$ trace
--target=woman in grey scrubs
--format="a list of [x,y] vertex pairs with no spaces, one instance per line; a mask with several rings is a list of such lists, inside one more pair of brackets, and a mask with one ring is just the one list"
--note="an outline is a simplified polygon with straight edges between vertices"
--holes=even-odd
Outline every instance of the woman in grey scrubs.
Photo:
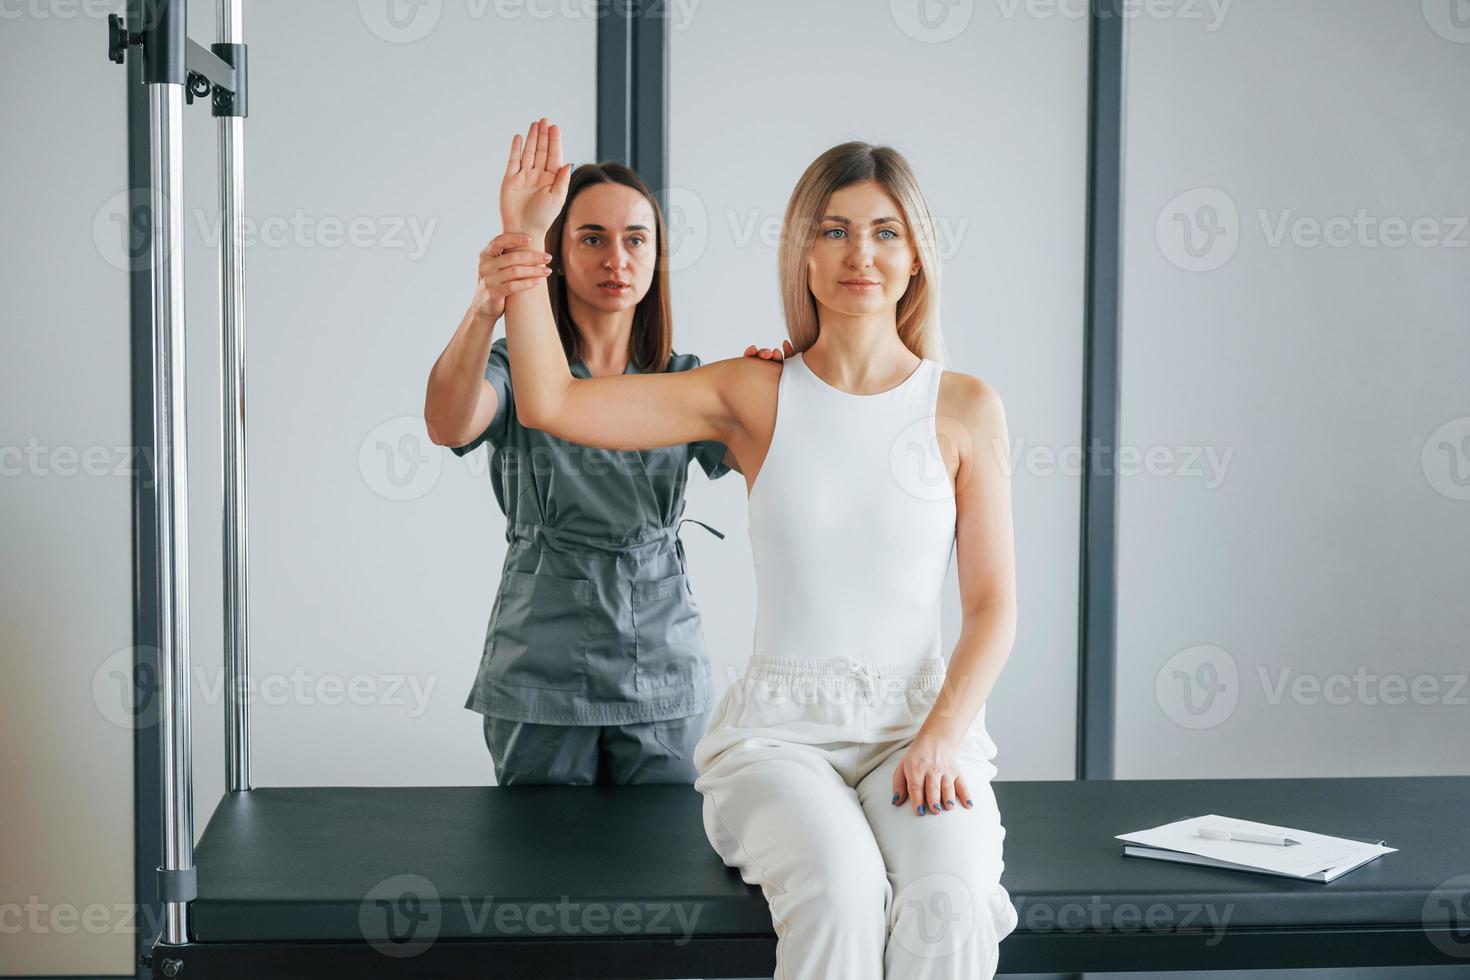
[[546,239],[549,253],[522,251],[526,236],[498,235],[480,255],[476,299],[431,372],[424,411],[430,437],[462,457],[484,442],[492,448],[490,472],[497,503],[506,516],[507,551],[477,677],[465,706],[479,713],[499,784],[693,782],[692,749],[705,732],[714,699],[699,610],[689,584],[680,529],[685,520],[715,530],[682,515],[689,462],[696,459],[711,480],[728,473],[734,462],[721,442],[699,442],[649,450],[616,451],[585,447],[519,424],[505,338],[490,341],[507,295],[539,280],[550,255],[550,293],[561,339],[575,376],[688,370],[701,364],[698,356],[672,352],[665,224],[654,196],[634,171],[616,162],[581,166],[571,176],[566,203]]

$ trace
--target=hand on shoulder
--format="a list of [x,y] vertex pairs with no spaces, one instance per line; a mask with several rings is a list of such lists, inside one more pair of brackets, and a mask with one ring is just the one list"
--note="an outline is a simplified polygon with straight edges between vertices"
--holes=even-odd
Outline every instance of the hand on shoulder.
[[782,342],[781,348],[759,348],[755,345],[748,346],[744,352],[745,357],[758,357],[762,359],[781,361],[795,353],[794,349],[789,339]]

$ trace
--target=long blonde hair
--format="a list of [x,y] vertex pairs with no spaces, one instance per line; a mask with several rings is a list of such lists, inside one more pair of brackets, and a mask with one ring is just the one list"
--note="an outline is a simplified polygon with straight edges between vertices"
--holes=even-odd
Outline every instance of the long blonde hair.
[[912,277],[896,308],[898,338],[915,354],[948,365],[948,357],[939,322],[939,260],[934,218],[913,172],[905,158],[896,149],[853,140],[833,147],[816,157],[799,179],[787,205],[778,257],[780,289],[789,338],[796,352],[804,351],[816,341],[819,331],[817,304],[809,286],[808,257],[832,193],[843,187],[871,179],[877,182],[899,203],[920,260],[920,271]]

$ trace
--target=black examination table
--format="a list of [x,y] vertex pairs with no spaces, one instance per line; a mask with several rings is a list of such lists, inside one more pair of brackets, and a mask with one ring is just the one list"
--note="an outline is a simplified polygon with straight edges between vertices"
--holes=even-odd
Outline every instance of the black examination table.
[[[687,785],[632,787],[262,788],[223,799],[195,851],[198,884],[188,945],[153,947],[154,973],[187,978],[400,977],[770,977],[776,941],[763,895],[720,861],[703,835],[700,794]],[[1001,973],[1470,964],[1470,777],[995,782],[1006,831],[1004,882],[1020,915],[1020,926],[1001,944]],[[1211,812],[1348,836],[1381,838],[1397,850],[1327,884],[1125,857],[1113,835]]]

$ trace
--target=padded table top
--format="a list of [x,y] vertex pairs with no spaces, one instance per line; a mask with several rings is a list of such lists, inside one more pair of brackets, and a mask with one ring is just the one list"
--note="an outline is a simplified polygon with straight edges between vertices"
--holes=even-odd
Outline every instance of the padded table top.
[[[688,784],[621,787],[261,788],[223,798],[195,851],[199,893],[191,908],[195,942],[358,940],[374,908],[402,908],[433,919],[438,939],[585,935],[585,920],[560,914],[531,919],[531,909],[597,906],[648,924],[658,918],[677,935],[774,935],[764,896],[720,861],[703,834],[700,795]],[[1470,871],[1470,776],[1232,780],[1000,781],[993,783],[1007,834],[1003,880],[1022,918],[1017,932],[1054,929],[1081,912],[1104,927],[1140,927],[1139,913],[1157,906],[1166,919],[1148,928],[1210,929],[1224,926],[1414,926],[1447,919],[1456,903],[1470,901],[1462,875]],[[1122,856],[1116,835],[1208,812],[1348,836],[1381,838],[1398,849],[1328,884]],[[1119,909],[1132,911],[1128,922],[1108,920]]]

